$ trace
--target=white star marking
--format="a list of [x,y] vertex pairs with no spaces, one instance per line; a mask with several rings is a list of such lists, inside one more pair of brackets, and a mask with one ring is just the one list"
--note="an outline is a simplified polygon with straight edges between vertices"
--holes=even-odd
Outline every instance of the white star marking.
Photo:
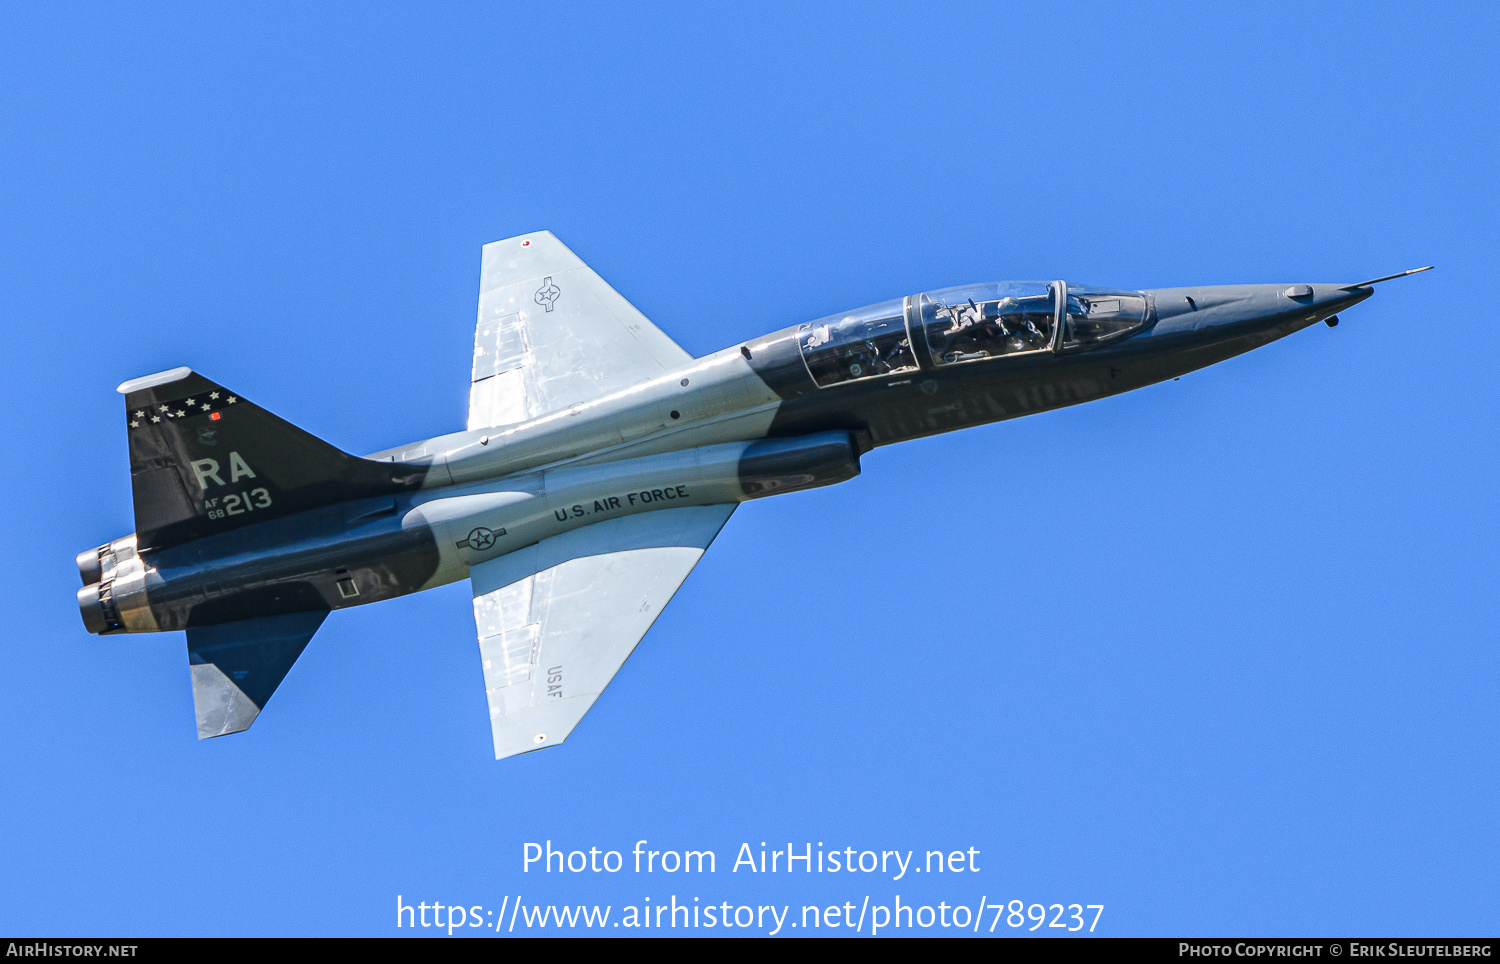
[[211,406],[207,404],[203,404],[200,409],[203,411],[209,411]]
[[145,416],[145,411],[138,411],[134,414],[137,418],[141,418]]
[[217,400],[221,394],[217,392],[211,392],[209,398],[212,400]]
[[235,396],[230,396],[226,399],[228,404],[234,404],[237,400]]
[[195,399],[189,398],[185,400],[185,405],[191,406],[195,403]]
[[157,416],[152,416],[151,421],[154,423],[159,423],[161,419]]
[[129,424],[130,428],[136,428],[139,426],[139,422],[135,420],[131,420]]
[[178,411],[176,414],[177,417],[183,417],[187,414],[186,413],[185,411]]

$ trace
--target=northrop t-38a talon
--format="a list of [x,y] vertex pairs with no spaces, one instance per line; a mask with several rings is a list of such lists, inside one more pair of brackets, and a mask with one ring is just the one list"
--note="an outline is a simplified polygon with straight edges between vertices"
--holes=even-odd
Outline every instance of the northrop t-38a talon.
[[1061,281],[987,283],[930,291],[796,325],[698,359],[691,358],[549,232],[484,245],[467,429],[364,457],[349,455],[185,367],[120,384],[125,404],[136,532],[78,556],[81,617],[91,633],[185,631],[199,738],[248,729],[329,613],[469,578],[496,756],[501,758],[563,742],[613,678],[740,502],[842,482],[860,473],[860,457],[877,446],[1077,404],[1180,376],[1324,321],[1372,294],[1372,284],[1271,284],[1118,291]]

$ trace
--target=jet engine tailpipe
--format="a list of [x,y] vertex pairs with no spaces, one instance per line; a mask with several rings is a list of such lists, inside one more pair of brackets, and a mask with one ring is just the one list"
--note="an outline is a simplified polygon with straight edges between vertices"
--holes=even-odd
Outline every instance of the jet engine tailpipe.
[[111,556],[110,565],[113,566],[112,554],[110,545],[106,545],[79,553],[76,558],[76,563],[84,586],[89,586],[103,581],[104,575],[104,557],[107,553]]
[[109,544],[79,554],[76,559],[80,575],[86,584],[77,593],[77,600],[85,627],[93,634],[157,631],[155,619],[151,613],[146,590],[149,583],[161,581],[136,553],[136,536],[132,534]]
[[89,632],[95,634],[103,634],[124,629],[113,603],[111,587],[105,584],[91,584],[77,591],[77,599],[84,625]]

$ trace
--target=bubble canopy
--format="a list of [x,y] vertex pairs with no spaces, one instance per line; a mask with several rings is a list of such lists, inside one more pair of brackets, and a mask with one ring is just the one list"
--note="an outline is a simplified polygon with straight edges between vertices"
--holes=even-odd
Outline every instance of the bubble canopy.
[[919,370],[918,353],[925,353],[936,368],[1046,352],[1058,353],[1089,348],[1124,337],[1145,326],[1149,307],[1144,293],[1057,282],[1000,282],[941,289],[833,315],[799,327],[798,344],[811,376],[820,387]]

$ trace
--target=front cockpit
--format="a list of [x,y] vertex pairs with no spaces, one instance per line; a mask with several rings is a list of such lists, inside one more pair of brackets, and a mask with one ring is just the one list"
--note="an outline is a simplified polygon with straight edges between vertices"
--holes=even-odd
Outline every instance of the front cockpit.
[[811,377],[820,388],[871,378],[1024,355],[1082,350],[1128,336],[1148,324],[1148,303],[1144,292],[1115,290],[1058,282],[1001,282],[943,289],[881,303],[808,323],[798,329],[798,345]]

